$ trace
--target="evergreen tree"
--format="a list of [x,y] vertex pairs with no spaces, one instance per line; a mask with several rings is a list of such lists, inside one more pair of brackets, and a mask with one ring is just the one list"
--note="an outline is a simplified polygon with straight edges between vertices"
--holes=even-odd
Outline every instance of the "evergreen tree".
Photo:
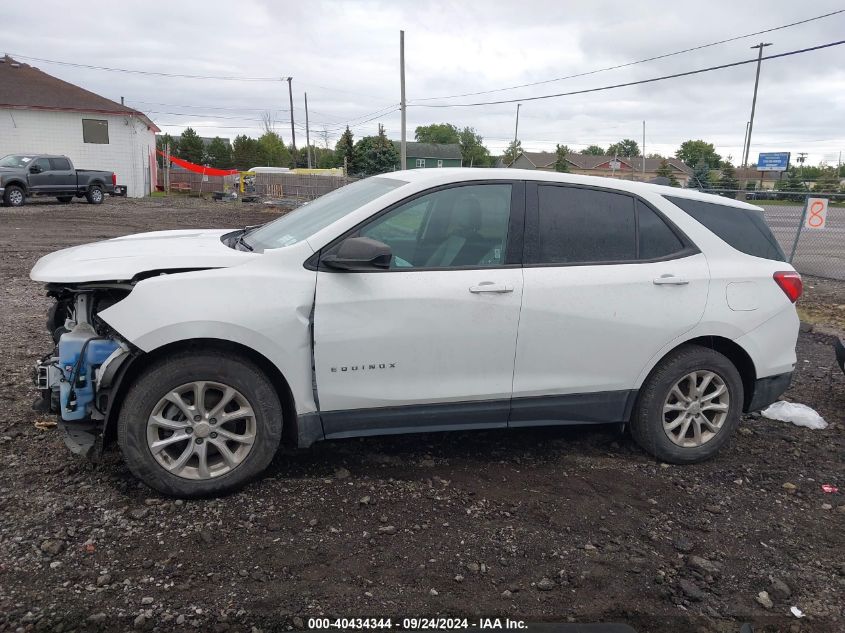
[[[165,134],[156,136],[156,149],[165,153],[168,142],[170,146],[170,156],[174,155],[178,156],[179,144],[179,138],[175,138],[166,132]],[[164,167],[164,158],[157,154],[157,160],[160,167]]]
[[232,149],[229,143],[219,137],[215,137],[209,144],[206,150],[206,157],[209,165],[216,168],[223,169],[230,169],[232,166]]
[[349,172],[353,171],[354,149],[353,135],[348,125],[335,146],[335,158],[337,166],[343,167],[345,162]]
[[398,167],[400,158],[395,146],[386,136],[383,126],[380,123],[378,135],[361,138],[355,145],[353,155],[354,173],[366,176],[392,171]]
[[563,173],[569,172],[569,165],[566,158],[570,151],[566,145],[556,144],[556,160],[554,165],[555,171]]
[[[736,171],[733,165],[728,161],[724,161],[722,165],[720,179],[718,184],[721,189],[731,190],[735,190],[739,189],[739,182],[736,176]],[[733,197],[733,193],[732,195],[728,197]]]
[[835,169],[831,168],[821,173],[814,185],[813,190],[817,192],[835,193],[839,191],[840,185],[839,179],[836,175]]
[[703,160],[701,160],[694,166],[693,173],[688,183],[688,188],[705,189],[710,188],[710,170],[708,164]]
[[245,171],[260,165],[258,141],[245,135],[238,135],[233,142],[233,159],[234,167],[242,171]]
[[667,178],[669,182],[669,186],[679,187],[680,183],[677,179],[672,168],[667,159],[663,158],[658,169],[656,171],[657,176]]
[[202,140],[196,132],[192,128],[188,127],[182,132],[179,142],[179,146],[178,157],[196,164],[203,164],[205,157],[205,148]]
[[502,156],[502,160],[505,166],[509,166],[523,153],[521,142],[520,140],[515,140],[510,143]]

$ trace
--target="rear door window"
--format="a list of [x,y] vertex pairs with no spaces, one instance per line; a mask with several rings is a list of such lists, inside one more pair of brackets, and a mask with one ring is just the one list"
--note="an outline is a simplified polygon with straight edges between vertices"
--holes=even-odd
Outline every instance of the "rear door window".
[[787,261],[783,251],[766,223],[761,211],[741,208],[716,203],[670,196],[664,196],[732,247],[748,255],[779,261]]
[[634,199],[628,196],[605,191],[550,185],[539,185],[538,190],[539,210],[537,244],[538,248],[536,264],[575,264],[635,261],[637,248]]
[[50,158],[49,160],[51,169],[55,171],[66,171],[70,170],[70,164],[67,158]]

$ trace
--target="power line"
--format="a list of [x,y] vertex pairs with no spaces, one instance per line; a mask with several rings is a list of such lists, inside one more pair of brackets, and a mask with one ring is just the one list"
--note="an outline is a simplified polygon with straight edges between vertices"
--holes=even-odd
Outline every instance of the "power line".
[[[463,107],[472,107],[490,105],[496,105],[539,100],[597,92],[643,84],[699,74],[758,62],[758,57],[746,60],[735,62],[647,79],[593,88],[567,92],[511,99],[483,102],[448,104],[409,104],[415,107],[438,108]],[[816,46],[763,57],[759,59],[766,60],[775,59],[845,44],[845,40],[838,41]]]
[[260,108],[238,107],[240,108],[219,106],[201,105],[187,105],[164,103],[142,101],[144,100],[127,99],[128,103],[142,104],[147,105],[193,109],[223,110],[228,111],[251,111],[260,112],[271,111],[288,112],[288,109],[278,108],[272,107]]
[[628,67],[639,64],[662,59],[719,45],[804,24],[845,12],[845,8],[822,15],[792,23],[738,36],[685,49],[669,53],[662,54],[639,60],[557,78],[521,84],[502,88],[445,96],[414,99],[411,102],[456,98],[481,95],[546,84],[600,73]]
[[250,77],[228,76],[194,75],[189,74],[171,73],[118,68],[84,64],[34,57],[13,53],[8,53],[11,57],[46,63],[72,67],[114,72],[173,78],[196,79],[205,79],[225,81],[268,82],[276,82],[285,81],[287,77]]

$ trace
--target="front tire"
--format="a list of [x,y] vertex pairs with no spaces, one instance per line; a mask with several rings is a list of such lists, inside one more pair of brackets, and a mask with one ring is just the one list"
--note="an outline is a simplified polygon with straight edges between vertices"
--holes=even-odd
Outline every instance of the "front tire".
[[5,188],[3,199],[4,205],[8,207],[19,207],[25,205],[26,195],[23,189],[16,185],[10,185]]
[[712,349],[694,345],[685,345],[662,360],[651,373],[640,391],[631,426],[633,438],[644,450],[663,461],[676,464],[696,463],[713,457],[728,441],[739,424],[744,395],[742,379],[734,364],[726,357]]
[[185,351],[155,362],[135,381],[125,399],[118,424],[118,441],[130,471],[147,485],[167,495],[186,498],[223,494],[238,489],[265,470],[277,451],[282,432],[282,408],[276,391],[266,375],[247,359],[213,351]]
[[101,204],[104,200],[105,195],[103,189],[98,185],[92,185],[88,190],[86,194],[86,198],[89,203],[97,205]]

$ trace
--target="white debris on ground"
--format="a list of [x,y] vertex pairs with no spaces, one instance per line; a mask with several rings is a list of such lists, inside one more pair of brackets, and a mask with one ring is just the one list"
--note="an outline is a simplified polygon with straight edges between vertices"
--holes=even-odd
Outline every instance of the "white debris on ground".
[[786,422],[790,422],[796,425],[813,429],[823,429],[827,428],[828,424],[815,410],[808,406],[803,404],[783,401],[776,401],[760,413],[767,418]]

